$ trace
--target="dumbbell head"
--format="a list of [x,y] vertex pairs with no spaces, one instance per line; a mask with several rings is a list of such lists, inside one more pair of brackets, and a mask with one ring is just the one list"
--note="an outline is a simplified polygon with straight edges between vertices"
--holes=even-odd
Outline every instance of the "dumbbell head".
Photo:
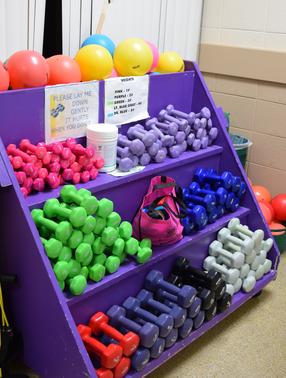
[[227,292],[225,292],[223,296],[217,301],[217,312],[223,312],[228,308],[230,307],[232,299],[232,295],[231,295]]
[[173,328],[169,335],[165,338],[165,348],[169,348],[173,346],[176,342],[178,338],[179,334],[178,333],[178,328]]
[[178,329],[179,333],[179,337],[182,339],[186,338],[191,332],[193,328],[193,320],[191,318],[187,318],[183,325]]
[[242,290],[245,292],[250,292],[255,287],[256,281],[255,277],[253,276],[246,276],[248,277],[244,278],[242,285]]
[[166,345],[165,339],[161,337],[158,337],[158,338],[152,347],[151,346],[150,352],[151,358],[155,359],[159,357],[163,352],[165,348],[165,343]]
[[214,302],[211,307],[207,310],[205,310],[205,321],[209,321],[213,319],[217,312],[217,304],[218,303]]
[[133,369],[138,372],[142,370],[148,363],[150,359],[150,353],[149,349],[145,348],[139,347],[136,352],[132,355],[131,359],[131,363],[132,369]]
[[196,316],[194,317],[193,322],[193,328],[196,329],[200,328],[204,322],[205,318],[205,312],[204,310],[200,310]]
[[188,312],[188,316],[191,318],[195,318],[198,314],[200,311],[202,306],[202,302],[201,298],[197,297],[196,297],[193,302],[191,306],[189,307]]

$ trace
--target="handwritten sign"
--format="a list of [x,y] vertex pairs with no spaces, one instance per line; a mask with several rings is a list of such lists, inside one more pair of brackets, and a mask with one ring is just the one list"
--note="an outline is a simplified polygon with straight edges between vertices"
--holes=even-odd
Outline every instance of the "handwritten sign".
[[91,82],[72,84],[67,85],[49,86],[45,87],[45,139],[47,143],[63,140],[69,137],[76,137],[74,138],[85,136],[87,124],[98,123],[99,83],[96,81]]
[[148,110],[149,75],[142,76],[113,78],[112,78],[105,81],[105,122],[118,125],[128,123],[147,118],[149,117]]

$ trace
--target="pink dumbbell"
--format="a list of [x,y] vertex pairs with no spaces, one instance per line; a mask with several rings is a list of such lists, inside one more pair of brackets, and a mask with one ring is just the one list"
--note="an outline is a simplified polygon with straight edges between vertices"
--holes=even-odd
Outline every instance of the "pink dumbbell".
[[43,179],[47,179],[45,178],[47,177],[49,173],[47,169],[45,168],[40,168],[38,173],[38,177]]
[[50,155],[50,162],[52,163],[56,162],[60,162],[60,156],[57,154],[51,152]]
[[72,150],[71,152],[70,148],[66,147],[63,147],[63,149],[61,153],[61,157],[65,160],[69,160],[70,159],[72,155]]
[[27,197],[29,193],[29,192],[26,187],[21,187],[20,189],[24,197]]
[[85,155],[86,154],[85,149],[81,144],[75,144],[72,148],[72,152],[77,156]]
[[51,172],[47,175],[46,181],[50,187],[50,188],[54,189],[58,187],[60,184],[60,179],[57,173]]
[[31,163],[25,163],[23,167],[23,171],[25,172],[27,176],[32,177],[30,178],[34,179],[38,177],[39,168],[35,167],[35,165]]
[[74,162],[70,167],[74,173],[79,172],[81,171],[81,167],[79,163],[78,162]]
[[77,184],[80,183],[81,177],[81,176],[80,172],[75,172],[73,175],[73,176],[72,180],[73,184]]
[[99,158],[96,158],[95,164],[94,164],[97,169],[101,169],[104,165],[104,159],[101,157],[97,157]]
[[14,170],[22,168],[24,164],[23,159],[19,156],[11,156],[11,159],[10,160]]
[[[50,143],[52,144],[45,145],[47,150],[57,155],[60,155],[62,152],[64,147],[63,146],[60,142],[56,142],[54,143]],[[39,143],[38,146],[41,145],[43,145],[43,143]]]
[[71,181],[73,177],[74,172],[71,168],[67,168],[66,170],[65,168],[62,174],[62,177],[64,181]]
[[19,184],[21,186],[23,185],[27,177],[25,172],[21,171],[17,171],[19,172],[15,172],[16,177]]
[[44,190],[45,186],[45,182],[43,178],[39,178],[39,177],[35,179],[33,183],[33,188],[35,191],[39,191],[40,192]]
[[57,162],[54,162],[50,164],[48,168],[49,168],[49,172],[55,173],[59,173],[61,169],[61,164]]
[[98,174],[98,169],[94,167],[89,171],[90,175],[90,179],[92,180],[96,178]]
[[32,157],[26,153],[17,148],[15,144],[9,144],[6,149],[8,155],[19,156],[23,159],[23,161],[28,163],[33,161]]
[[69,160],[64,159],[60,159],[60,162],[59,163],[61,168],[64,169],[65,169],[69,168],[70,164]]
[[67,147],[71,149],[77,144],[76,139],[72,138],[67,138],[63,143],[62,141],[62,145],[65,147]]
[[31,143],[29,139],[22,139],[19,145],[19,147],[22,151],[27,152],[29,151],[36,155],[37,158],[41,160],[47,155],[47,151],[46,147],[42,146],[36,146]]
[[90,179],[90,175],[89,171],[83,171],[81,174],[81,182],[84,183],[88,182]]

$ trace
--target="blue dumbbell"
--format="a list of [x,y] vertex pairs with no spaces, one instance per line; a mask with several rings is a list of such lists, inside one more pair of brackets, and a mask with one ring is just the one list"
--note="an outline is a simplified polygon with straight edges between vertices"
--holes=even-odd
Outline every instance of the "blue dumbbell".
[[193,328],[193,320],[189,318],[187,318],[183,325],[179,328],[179,337],[183,339],[187,337],[191,332]]
[[164,313],[170,315],[174,320],[174,327],[177,328],[181,326],[184,322],[186,318],[187,314],[187,311],[181,307],[175,304],[171,307],[169,307],[161,302],[158,301],[153,298],[153,293],[144,289],[143,289],[138,293],[137,298],[140,302],[142,307],[145,308],[161,313]]
[[236,176],[233,176],[233,182],[231,190],[235,193],[239,191],[240,189],[240,188],[242,182],[240,178],[241,177]]
[[233,194],[235,193],[229,193],[228,196],[227,200],[225,204],[225,208],[230,211],[232,212],[236,211],[239,207],[240,206],[239,199]]
[[142,326],[141,326],[132,320],[126,317],[126,310],[122,307],[117,305],[113,305],[107,312],[107,314],[110,318],[110,324],[116,327],[123,327],[130,331],[137,333],[140,338],[141,345],[148,348],[153,346],[159,335],[159,328],[154,324],[147,322]]
[[227,190],[222,187],[220,187],[215,191],[203,189],[200,186],[197,182],[192,182],[189,187],[190,192],[196,195],[205,196],[203,195],[211,194],[215,196],[218,204],[223,205],[226,201],[228,192],[227,191]]
[[173,328],[171,332],[165,339],[165,347],[166,349],[172,347],[176,342],[178,338],[179,334],[178,330],[177,328]]
[[193,328],[196,329],[200,328],[204,322],[205,318],[205,311],[201,310],[196,316],[193,320]]
[[222,217],[225,213],[225,207],[221,205],[217,206],[217,208],[218,218]]
[[194,222],[194,224],[200,228],[205,226],[207,223],[208,219],[206,210],[203,206],[199,205],[196,205],[191,202],[189,202],[186,211],[187,216]]
[[[151,358],[154,359],[158,358],[163,352],[165,348],[165,338],[160,337],[159,336],[153,346],[149,349]],[[135,321],[140,324],[143,325],[146,323],[143,319],[137,318],[136,317]]]
[[245,183],[246,182],[241,182],[241,184],[240,188],[236,194],[236,196],[240,199],[245,195],[247,187]]
[[214,223],[219,217],[219,212],[217,208],[218,207],[216,207],[211,210],[213,211],[208,212],[208,223]]
[[188,217],[184,217],[186,218],[181,219],[181,223],[184,229],[183,230],[184,235],[191,235],[193,230],[194,230],[195,226],[194,222],[192,222],[192,220]]
[[195,318],[201,310],[202,302],[201,298],[197,297],[196,297],[192,304],[189,308],[188,311],[188,317],[191,318]]
[[207,170],[203,168],[198,168],[195,172],[194,177],[196,181],[200,184],[209,183],[213,183],[213,184],[222,186],[226,189],[231,189],[233,182],[233,176],[230,171],[229,173],[228,171],[224,172],[220,175],[217,175],[214,170]]
[[198,196],[191,194],[190,194],[189,198],[191,203],[195,205],[200,205],[204,207],[207,211],[212,211],[213,209],[216,205],[216,198],[214,195],[210,194],[208,194],[203,197]]
[[160,337],[166,337],[170,333],[174,325],[174,319],[169,315],[164,313],[157,316],[146,310],[140,307],[140,301],[133,297],[129,297],[123,302],[123,306],[126,310],[127,317],[137,317],[141,319],[154,324],[158,326],[160,331]]
[[163,279],[163,274],[159,271],[153,270],[148,273],[145,279],[145,283],[144,284],[146,289],[155,292],[160,288],[172,294],[176,297],[176,303],[184,308],[188,308],[191,304],[193,300],[194,296],[194,291],[195,289],[185,284],[181,289]]

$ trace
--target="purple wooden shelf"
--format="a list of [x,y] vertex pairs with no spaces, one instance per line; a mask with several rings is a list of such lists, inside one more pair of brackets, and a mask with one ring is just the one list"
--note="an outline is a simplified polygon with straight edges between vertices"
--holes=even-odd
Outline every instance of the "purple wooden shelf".
[[233,216],[241,218],[249,214],[249,209],[241,207],[234,213],[229,213],[218,220],[214,223],[209,225],[204,229],[195,233],[191,236],[186,236],[178,242],[169,246],[163,247],[156,247],[153,251],[153,256],[147,263],[140,265],[133,262],[127,263],[121,266],[117,272],[106,276],[100,283],[88,284],[84,293],[79,296],[74,296],[64,293],[64,295],[69,306],[71,306],[85,300],[91,296],[93,296],[97,293],[115,284],[117,284],[121,281],[144,270],[146,270],[149,265],[150,269],[155,263],[188,247],[204,238],[208,235],[216,232],[226,224]]
[[131,371],[126,376],[126,378],[140,378],[145,377],[161,365],[167,360],[174,356],[183,349],[189,345],[219,323],[239,307],[245,303],[250,299],[256,294],[263,289],[263,287],[276,278],[276,271],[271,271],[260,280],[257,283],[254,289],[249,293],[245,293],[241,291],[234,295],[232,303],[228,310],[216,316],[210,321],[203,324],[199,329],[194,331],[185,339],[178,342],[172,347],[163,352],[161,356],[157,359],[152,360],[146,367],[143,371],[139,372]]
[[[210,158],[210,157],[222,154],[224,148],[214,145],[206,149],[195,152],[189,151],[185,152],[179,157],[175,159],[166,158],[164,162],[157,164],[151,164],[147,166],[140,172],[120,177],[115,177],[109,174],[100,173],[96,179],[83,184],[76,185],[77,188],[84,188],[90,190],[94,193],[129,183],[145,177],[162,173],[164,170],[173,168]],[[61,188],[62,187],[52,190],[33,194],[27,197],[26,201],[29,207],[33,207],[41,205],[47,200],[51,198],[59,197]]]

